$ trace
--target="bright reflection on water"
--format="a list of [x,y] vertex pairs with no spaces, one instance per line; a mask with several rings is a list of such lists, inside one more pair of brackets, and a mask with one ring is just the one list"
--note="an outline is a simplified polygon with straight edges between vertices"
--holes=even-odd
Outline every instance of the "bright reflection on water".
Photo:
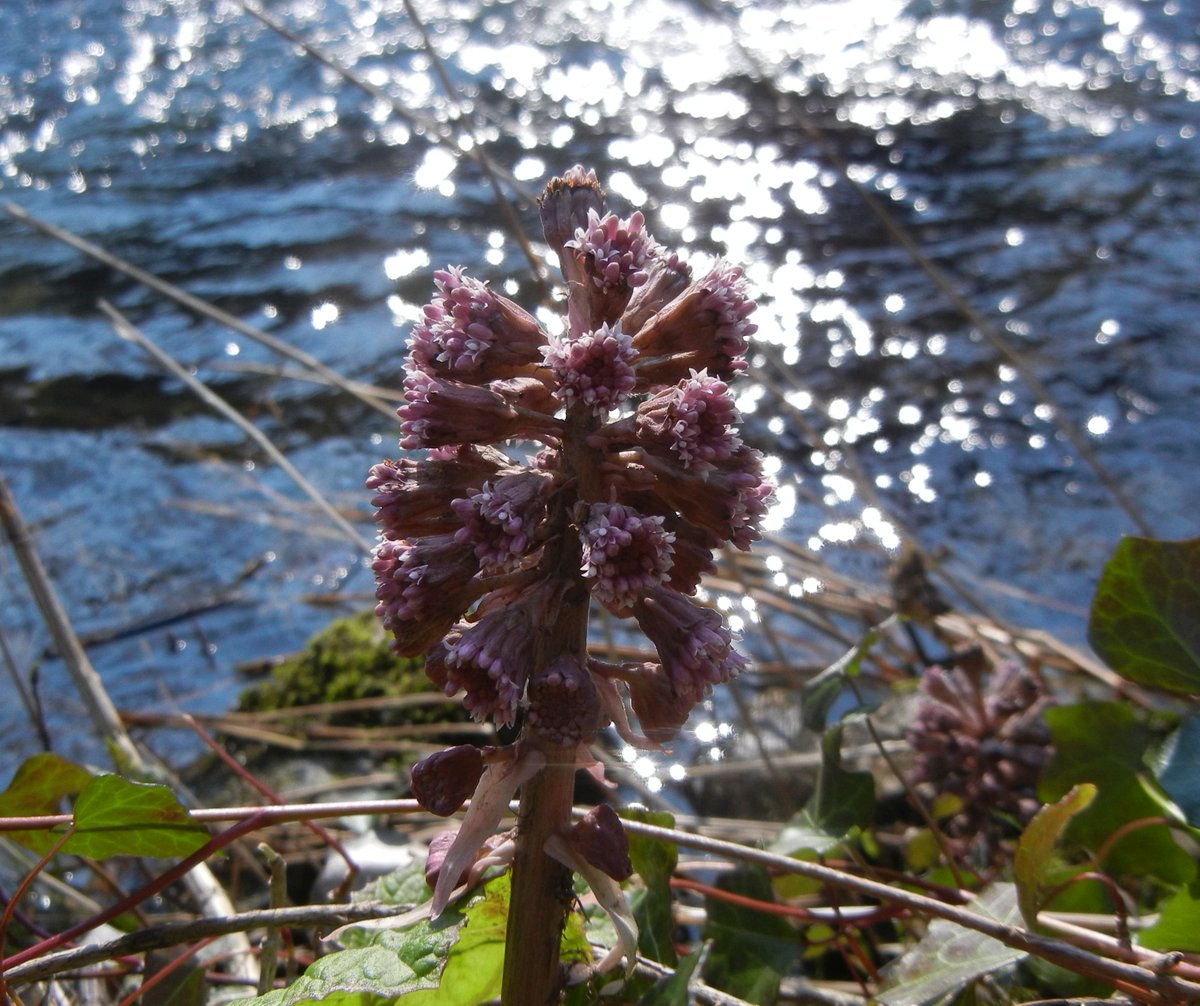
[[[765,526],[800,551],[767,558],[766,582],[781,597],[804,601],[829,589],[810,559],[876,584],[906,537],[947,548],[962,570],[1077,599],[1115,535],[1130,529],[1057,429],[1064,414],[1136,494],[1163,537],[1194,533],[1180,502],[1196,489],[1195,394],[1200,391],[1194,264],[1200,251],[1196,136],[1200,125],[1200,36],[1183,0],[1013,0],[983,5],[947,0],[787,0],[722,4],[718,14],[667,0],[594,0],[589,5],[428,1],[420,9],[457,92],[448,96],[399,0],[293,0],[271,8],[289,29],[388,97],[368,96],[267,29],[231,0],[82,0],[72,6],[13,0],[0,15],[0,188],[7,199],[90,236],[362,380],[395,386],[406,333],[430,295],[429,271],[461,262],[554,325],[559,313],[536,301],[525,260],[469,152],[479,147],[527,193],[575,161],[595,165],[617,206],[640,207],[663,244],[684,249],[698,271],[722,256],[743,264],[760,298],[751,375],[737,401],[781,488]],[[296,603],[307,584],[341,582],[357,559],[337,543],[193,513],[185,523],[160,518],[181,497],[254,512],[295,498],[294,490],[215,422],[187,410],[155,427],[97,419],[98,428],[17,421],[0,459],[52,539],[88,541],[94,575],[67,581],[87,619],[106,624],[152,614],[161,581],[180,593],[213,591],[268,546],[277,554],[246,616],[225,611],[204,623],[230,660],[286,649],[328,616]],[[190,365],[271,366],[260,347],[181,320],[177,312],[3,220],[0,275],[13,297],[0,316],[0,370],[24,381],[152,373],[144,361],[115,345],[92,307],[97,296],[118,297],[155,338]],[[382,416],[358,414],[304,386],[275,381],[258,392],[303,425],[286,442],[319,484],[361,508],[360,475],[395,434]],[[1053,391],[1060,412],[1034,398],[1018,373],[888,234],[855,186],[910,237]],[[130,706],[194,688],[200,646],[164,658],[141,649],[104,653]],[[761,625],[787,616],[730,589],[710,596],[744,632],[744,646],[762,660]],[[120,493],[88,479],[63,486],[59,474],[81,454],[122,475]],[[730,741],[727,722],[693,723],[693,749],[716,758]],[[1042,609],[999,599],[1016,618],[1075,632]],[[209,467],[246,460],[255,476],[213,478]],[[6,598],[8,629],[32,625],[26,608]],[[228,681],[195,701],[227,704]],[[210,461],[178,453],[183,443],[201,444]],[[652,783],[664,768],[633,764]]]

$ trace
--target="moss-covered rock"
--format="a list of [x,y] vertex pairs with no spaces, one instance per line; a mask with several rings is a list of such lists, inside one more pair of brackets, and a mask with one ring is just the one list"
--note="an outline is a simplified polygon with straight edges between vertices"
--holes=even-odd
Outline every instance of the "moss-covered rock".
[[[357,700],[406,696],[435,690],[423,672],[423,660],[399,657],[388,647],[389,638],[370,611],[333,622],[329,627],[314,635],[300,653],[285,659],[272,669],[271,678],[244,691],[239,700],[239,709],[248,713]],[[464,717],[460,703],[440,703],[335,712],[329,721],[344,724],[373,725],[461,721]]]

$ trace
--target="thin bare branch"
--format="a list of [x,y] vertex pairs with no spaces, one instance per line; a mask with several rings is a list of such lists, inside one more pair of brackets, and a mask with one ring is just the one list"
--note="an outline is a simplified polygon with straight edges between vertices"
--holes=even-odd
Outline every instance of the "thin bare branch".
[[354,922],[398,915],[398,906],[365,902],[270,909],[232,914],[219,918],[211,918],[153,926],[104,943],[49,953],[4,972],[9,983],[27,983],[112,959],[191,942],[208,937],[248,932],[260,928],[275,930],[287,927],[334,927]]
[[340,388],[391,419],[396,419],[394,406],[363,391],[357,383],[347,379],[309,354],[154,275],[143,270],[69,231],[36,217],[14,203],[5,203],[4,210],[13,218],[160,293],[191,311],[218,323],[313,371],[330,384]]
[[100,300],[99,307],[112,323],[118,335],[144,349],[166,370],[181,381],[212,409],[233,423],[265,452],[325,514],[344,536],[365,553],[371,550],[371,543],[348,522],[323,494],[306,479],[261,430],[248,421],[227,402],[195,377],[177,361],[154,343],[107,301]]

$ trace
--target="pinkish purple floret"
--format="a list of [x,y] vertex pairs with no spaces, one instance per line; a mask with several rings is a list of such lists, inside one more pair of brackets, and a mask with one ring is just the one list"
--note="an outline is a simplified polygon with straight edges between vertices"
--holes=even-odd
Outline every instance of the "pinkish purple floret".
[[556,396],[568,405],[579,399],[599,413],[607,412],[628,398],[637,382],[631,362],[636,355],[630,337],[622,333],[617,325],[602,324],[598,330],[585,333],[576,338],[565,336],[551,337],[543,352],[546,363],[558,381]]
[[446,651],[444,665],[446,694],[453,694],[460,688],[466,692],[465,706],[477,721],[492,716],[497,724],[511,724],[515,720],[518,707],[524,696],[525,686],[532,665],[540,627],[552,623],[557,616],[557,592],[552,584],[543,581],[516,597],[510,592],[496,591],[482,603],[472,622],[457,624],[446,637]]
[[556,421],[551,417],[537,414],[526,409],[520,411],[509,397],[519,399],[525,387],[520,381],[495,381],[492,386],[476,386],[434,377],[422,371],[410,369],[404,381],[405,403],[398,408],[402,432],[401,447],[409,450],[424,447],[439,447],[455,444],[487,444],[524,435],[533,438],[557,431]]
[[551,476],[538,472],[526,471],[502,477],[493,483],[485,482],[481,490],[468,498],[457,498],[450,505],[463,526],[454,534],[457,541],[471,543],[480,562],[481,571],[489,575],[513,570],[519,566],[523,557],[537,545],[540,528],[546,517],[545,495],[552,482]]
[[444,534],[408,541],[385,539],[379,542],[374,552],[372,565],[377,581],[378,612],[385,621],[405,621],[435,617],[450,597],[442,586],[450,581],[460,587],[475,575],[479,567],[470,548],[455,542],[453,534]]
[[572,248],[582,256],[591,258],[592,265],[590,271],[594,285],[599,289],[635,288],[644,284],[648,278],[645,267],[655,254],[654,241],[645,230],[643,215],[637,210],[625,221],[610,212],[600,217],[594,209],[589,209],[586,226],[578,229],[573,240],[567,242],[566,247]]
[[757,330],[757,326],[747,320],[756,308],[755,302],[748,297],[742,268],[721,262],[696,284],[705,291],[700,307],[716,312],[717,318],[716,329],[719,346],[724,354],[736,360],[735,369],[744,369],[745,363],[741,358],[746,351],[748,338]]
[[733,649],[731,636],[719,613],[665,587],[657,587],[634,607],[634,614],[642,630],[655,646],[665,671],[677,688],[687,694],[703,694],[708,686],[728,682],[745,667],[745,660]]
[[674,534],[664,530],[662,516],[643,516],[631,508],[617,503],[592,504],[586,523],[581,529],[583,569],[584,575],[593,580],[592,592],[598,601],[615,614],[624,614],[651,588],[661,584],[667,577],[672,567]]
[[641,405],[638,410],[639,431],[653,439],[663,440],[685,468],[703,473],[732,456],[742,442],[734,427],[738,419],[738,414],[726,383],[702,370],[693,371],[676,386],[659,392]]
[[517,366],[534,362],[544,335],[534,319],[512,301],[493,292],[483,283],[466,275],[461,267],[452,267],[433,274],[438,294],[423,309],[423,319],[412,329],[411,360],[420,369],[470,379],[473,371]]

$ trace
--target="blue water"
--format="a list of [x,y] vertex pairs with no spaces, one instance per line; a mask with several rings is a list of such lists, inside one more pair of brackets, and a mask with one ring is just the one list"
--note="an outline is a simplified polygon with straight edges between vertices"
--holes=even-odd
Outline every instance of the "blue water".
[[[1135,526],[1059,432],[1050,412],[882,228],[841,174],[842,163],[1018,352],[1160,537],[1196,535],[1200,456],[1195,404],[1200,387],[1200,13],[1189,0],[1013,0],[988,4],[852,0],[704,4],[618,0],[587,5],[424,1],[418,6],[457,91],[447,98],[403,4],[389,0],[300,0],[270,6],[291,31],[387,93],[402,113],[367,95],[230,2],[190,0],[8,0],[0,9],[0,198],[85,237],[363,381],[396,386],[407,327],[430,292],[431,269],[457,262],[534,307],[531,273],[478,167],[430,138],[479,145],[528,192],[576,161],[596,167],[617,207],[641,207],[661,242],[743,263],[761,298],[755,372],[771,381],[742,400],[760,444],[777,456],[784,502],[774,526],[836,567],[878,584],[904,525],[1005,616],[1080,640],[1090,586],[1115,539]],[[362,478],[373,461],[396,452],[388,418],[284,372],[271,353],[0,215],[0,464],[81,633],[138,625],[236,589],[235,602],[92,649],[92,657],[122,709],[219,711],[234,699],[237,663],[292,650],[337,611],[354,609],[371,587],[357,547],[341,538],[274,465],[110,329],[94,302],[109,299],[161,346],[235,401],[337,505],[366,516]],[[99,757],[11,558],[4,557],[0,623],[20,674],[37,667],[54,737],[66,754]],[[37,743],[16,698],[0,706],[0,777]],[[847,477],[850,451],[866,473],[871,499]],[[988,581],[1044,596],[1050,604],[1022,601]],[[523,225],[536,236],[532,212],[514,196]],[[309,603],[312,595],[345,597],[341,607]],[[783,596],[805,592],[781,573]]]

